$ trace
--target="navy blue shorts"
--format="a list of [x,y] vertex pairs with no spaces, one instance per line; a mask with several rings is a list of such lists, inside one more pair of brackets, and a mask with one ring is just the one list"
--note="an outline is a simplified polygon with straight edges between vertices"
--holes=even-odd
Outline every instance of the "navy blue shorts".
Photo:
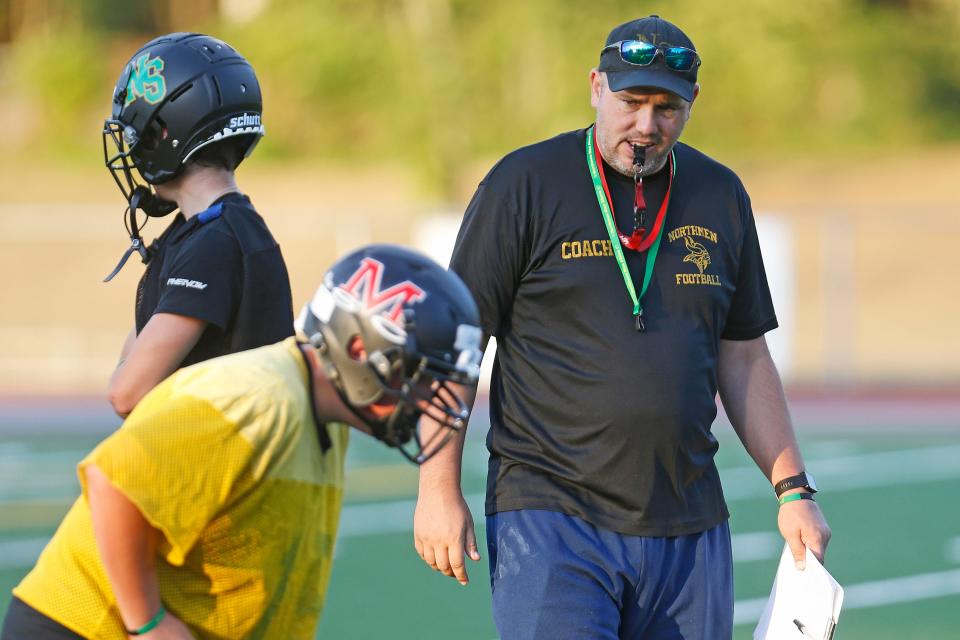
[[732,636],[733,602],[732,559],[729,528],[726,522],[702,533],[673,537],[647,537],[624,535],[596,527],[579,518],[551,511],[522,510],[503,512],[487,517],[488,558],[490,566],[494,621],[503,640],[625,639],[662,640],[729,640]]
[[31,607],[18,598],[12,597],[0,634],[0,640],[84,640],[83,636],[77,634]]

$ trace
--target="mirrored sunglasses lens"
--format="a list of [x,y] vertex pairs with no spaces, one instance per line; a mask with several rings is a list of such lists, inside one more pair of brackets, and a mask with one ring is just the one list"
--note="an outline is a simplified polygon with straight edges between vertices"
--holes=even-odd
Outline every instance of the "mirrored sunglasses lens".
[[639,41],[623,41],[620,46],[620,53],[623,60],[629,63],[639,65],[647,65],[651,63],[656,54],[657,48],[651,44]]
[[688,71],[694,66],[696,59],[696,53],[689,49],[678,47],[664,49],[664,59],[667,66],[671,69],[677,71]]

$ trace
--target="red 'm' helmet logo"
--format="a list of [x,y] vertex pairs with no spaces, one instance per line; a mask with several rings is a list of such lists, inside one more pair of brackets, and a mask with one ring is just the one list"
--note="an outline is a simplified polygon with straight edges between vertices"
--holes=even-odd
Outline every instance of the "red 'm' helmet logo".
[[372,314],[381,313],[393,323],[400,324],[403,308],[406,304],[421,302],[426,296],[426,292],[408,279],[385,290],[381,290],[382,277],[384,268],[383,263],[368,257],[362,260],[360,267],[341,288],[355,298],[367,312]]

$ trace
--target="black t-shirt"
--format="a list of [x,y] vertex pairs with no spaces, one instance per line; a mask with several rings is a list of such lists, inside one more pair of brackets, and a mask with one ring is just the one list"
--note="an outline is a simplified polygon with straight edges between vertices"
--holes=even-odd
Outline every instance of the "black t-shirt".
[[[596,525],[627,534],[657,536],[680,535],[706,530],[728,517],[714,458],[719,445],[710,430],[716,414],[717,360],[720,339],[754,339],[777,326],[762,261],[749,198],[736,174],[685,144],[675,145],[677,168],[652,281],[642,301],[647,332],[636,332],[631,302],[608,240],[585,157],[585,130],[577,130],[511,153],[495,166],[480,185],[465,214],[451,263],[477,298],[484,330],[498,339],[492,381],[487,514],[518,509],[548,509],[579,516]],[[632,231],[634,182],[607,167],[606,172],[620,230]],[[649,227],[670,181],[667,170],[644,180]],[[639,295],[645,254],[623,250]]]
[[185,366],[222,355],[270,344],[293,335],[292,299],[288,275],[280,248],[246,196],[232,192],[220,198],[209,208],[185,221],[180,214],[153,244],[154,255],[140,281],[136,304],[136,328],[138,335],[154,313],[164,312],[197,318],[208,323],[200,339],[181,364]]

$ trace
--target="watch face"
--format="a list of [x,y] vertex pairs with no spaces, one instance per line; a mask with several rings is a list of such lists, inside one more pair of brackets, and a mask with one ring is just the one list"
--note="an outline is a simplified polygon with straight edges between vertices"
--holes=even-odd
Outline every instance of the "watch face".
[[813,477],[812,474],[805,472],[804,475],[806,478],[806,486],[814,492],[818,491],[818,490]]

